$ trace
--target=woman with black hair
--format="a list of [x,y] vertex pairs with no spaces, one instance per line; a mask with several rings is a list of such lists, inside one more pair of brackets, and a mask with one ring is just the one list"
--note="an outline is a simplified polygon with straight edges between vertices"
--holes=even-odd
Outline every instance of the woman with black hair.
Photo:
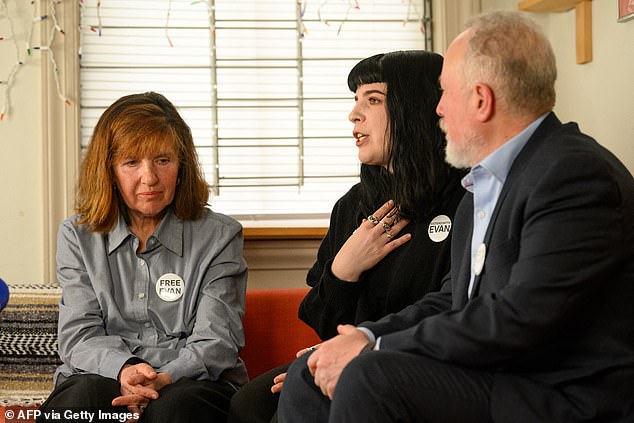
[[[299,316],[325,340],[335,336],[338,324],[356,324],[396,312],[413,303],[428,292],[439,289],[442,277],[449,271],[450,228],[454,212],[464,192],[460,184],[461,173],[444,162],[445,139],[439,127],[435,109],[440,97],[438,82],[443,60],[440,55],[423,51],[398,51],[373,56],[358,63],[349,74],[348,86],[355,95],[355,105],[349,115],[361,165],[361,181],[350,189],[335,205],[331,214],[329,229],[319,248],[317,260],[307,275],[307,283],[312,288],[300,305]],[[261,375],[243,387],[232,399],[229,422],[263,422],[276,421],[276,412],[287,364]]]

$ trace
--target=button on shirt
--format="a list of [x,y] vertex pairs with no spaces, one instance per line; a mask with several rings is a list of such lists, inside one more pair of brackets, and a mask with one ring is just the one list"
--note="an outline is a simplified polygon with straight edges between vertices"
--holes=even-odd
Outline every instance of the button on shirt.
[[[245,344],[241,320],[244,314],[247,270],[242,255],[242,226],[232,218],[206,210],[200,219],[193,221],[181,221],[168,210],[160,225],[147,242],[145,251],[137,254],[139,240],[129,229],[122,217],[108,234],[90,232],[85,225],[77,225],[77,215],[65,221],[60,227],[58,235],[57,272],[62,290],[59,321],[59,352],[63,362],[57,373],[65,376],[86,372],[116,379],[121,368],[127,360],[137,357],[152,365],[158,372],[168,372],[174,381],[184,377],[200,380],[221,378],[238,385],[246,382],[246,371],[237,351]],[[161,279],[163,285],[175,279],[182,280],[177,300],[157,293],[157,282]]]

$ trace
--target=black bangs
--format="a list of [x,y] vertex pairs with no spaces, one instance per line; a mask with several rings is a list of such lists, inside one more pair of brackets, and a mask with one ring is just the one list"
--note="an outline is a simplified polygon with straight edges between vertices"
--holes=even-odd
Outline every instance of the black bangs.
[[377,54],[361,61],[355,65],[348,75],[348,87],[352,92],[356,92],[357,88],[361,85],[373,83],[384,82],[382,71],[381,60],[385,54]]

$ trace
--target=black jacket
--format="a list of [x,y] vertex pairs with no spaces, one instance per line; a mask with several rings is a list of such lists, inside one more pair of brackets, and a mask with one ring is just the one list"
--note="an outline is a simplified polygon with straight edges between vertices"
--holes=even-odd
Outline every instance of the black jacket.
[[473,196],[466,194],[456,213],[453,237],[451,273],[439,292],[432,293],[399,313],[362,325],[381,338],[381,350],[403,351],[493,373],[491,404],[493,421],[521,423],[546,422],[634,422],[634,180],[626,168],[610,153],[593,140],[579,132],[575,124],[562,125],[552,112],[539,126],[513,163],[496,205],[484,239],[487,249],[483,270],[475,281],[473,298],[467,299],[473,214]]

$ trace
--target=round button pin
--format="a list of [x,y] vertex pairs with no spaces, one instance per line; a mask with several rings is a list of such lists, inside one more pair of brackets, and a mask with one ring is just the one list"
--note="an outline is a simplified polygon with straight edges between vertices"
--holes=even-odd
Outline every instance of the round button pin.
[[182,297],[184,290],[184,280],[179,275],[172,273],[167,273],[158,278],[156,285],[156,294],[163,300],[169,302],[176,301]]
[[444,215],[438,215],[431,221],[428,227],[428,234],[430,238],[433,242],[441,242],[445,240],[449,235],[451,228],[452,224],[451,220],[448,216]]

